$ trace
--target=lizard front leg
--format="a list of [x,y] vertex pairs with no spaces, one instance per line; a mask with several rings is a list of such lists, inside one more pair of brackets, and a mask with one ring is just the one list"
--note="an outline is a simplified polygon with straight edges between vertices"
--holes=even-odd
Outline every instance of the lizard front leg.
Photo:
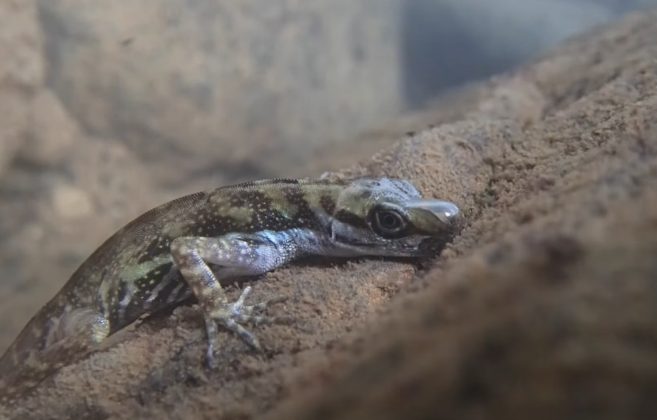
[[180,272],[198,300],[203,311],[208,339],[207,360],[210,365],[214,364],[214,343],[217,333],[217,323],[234,332],[252,348],[259,349],[260,345],[255,335],[243,327],[243,323],[250,321],[258,323],[267,319],[253,314],[255,311],[265,308],[268,302],[245,306],[245,300],[251,289],[247,287],[235,302],[230,302],[208,263],[220,266],[216,273],[220,277],[232,277],[258,275],[274,269],[284,264],[296,256],[297,248],[289,235],[281,232],[266,232],[253,234],[228,234],[217,238],[203,237],[180,237],[173,240],[170,247],[171,254]]

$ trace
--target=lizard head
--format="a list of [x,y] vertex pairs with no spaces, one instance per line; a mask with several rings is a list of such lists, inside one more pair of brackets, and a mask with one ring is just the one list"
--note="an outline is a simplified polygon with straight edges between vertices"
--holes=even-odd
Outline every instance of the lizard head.
[[330,227],[332,241],[342,252],[364,255],[372,255],[410,257],[427,256],[438,252],[455,232],[458,225],[459,209],[455,204],[445,201],[429,199],[423,199],[415,187],[407,181],[384,178],[376,179],[360,179],[353,181],[344,188],[337,197]]

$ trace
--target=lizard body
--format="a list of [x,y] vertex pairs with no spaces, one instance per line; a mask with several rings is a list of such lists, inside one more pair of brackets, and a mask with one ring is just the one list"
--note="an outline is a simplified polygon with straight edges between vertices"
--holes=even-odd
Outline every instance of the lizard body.
[[246,322],[264,320],[257,312],[265,308],[267,302],[246,306],[247,287],[237,301],[229,302],[218,280],[260,275],[306,255],[349,257],[369,255],[415,257],[434,252],[446,242],[452,233],[458,209],[453,203],[436,200],[422,200],[416,189],[406,181],[381,178],[349,181],[273,180],[255,181],[193,194],[171,201],[144,214],[121,229],[106,241],[78,268],[60,291],[30,321],[0,360],[0,395],[8,396],[32,387],[65,364],[93,350],[108,336],[144,316],[179,303],[193,296],[197,299],[203,312],[208,339],[207,359],[212,364],[217,324],[235,333],[253,348],[260,348],[256,337],[242,325]]

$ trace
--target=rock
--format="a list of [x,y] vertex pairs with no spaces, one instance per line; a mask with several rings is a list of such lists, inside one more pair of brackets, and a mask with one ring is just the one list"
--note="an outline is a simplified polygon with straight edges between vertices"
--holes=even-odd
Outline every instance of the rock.
[[[161,181],[178,183],[207,170],[234,180],[247,172],[264,177],[279,172],[281,168],[306,160],[313,150],[325,142],[345,139],[399,110],[403,103],[401,81],[399,61],[398,26],[394,21],[397,0],[351,0],[307,2],[288,0],[252,0],[239,2],[210,0],[193,1],[177,0],[118,3],[110,0],[98,1],[79,7],[78,0],[43,0],[39,3],[49,65],[49,83],[70,113],[86,131],[98,136],[122,140]],[[162,170],[174,166],[176,171]]]
[[29,122],[30,103],[34,90],[41,85],[44,74],[44,65],[41,54],[41,39],[39,29],[36,23],[36,10],[33,0],[8,0],[0,3],[0,19],[3,23],[0,27],[0,91],[0,176],[11,162],[25,140]]
[[29,96],[19,90],[9,88],[0,86],[0,174],[2,174],[11,163],[25,140],[28,125],[29,103]]
[[40,29],[37,23],[37,11],[34,1],[28,0],[6,0],[0,7],[0,14],[3,18],[3,24],[0,30],[0,52],[3,58],[0,64],[0,82],[4,88],[8,85],[31,90],[41,85],[44,77],[44,62],[41,55],[42,49],[42,42]]
[[57,186],[53,193],[53,209],[57,212],[59,216],[65,219],[75,219],[89,215],[93,209],[89,196],[82,190],[69,185],[62,185]]
[[25,141],[20,151],[20,157],[26,162],[33,165],[50,167],[66,165],[71,152],[71,148],[85,136],[80,132],[75,120],[70,117],[59,100],[49,89],[44,89],[37,92],[31,104],[31,113]]

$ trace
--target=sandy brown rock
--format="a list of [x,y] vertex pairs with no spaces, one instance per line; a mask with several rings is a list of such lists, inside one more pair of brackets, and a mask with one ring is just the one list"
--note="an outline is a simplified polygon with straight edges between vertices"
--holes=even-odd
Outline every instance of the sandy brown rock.
[[589,220],[576,230],[556,228],[550,233],[541,226],[529,227],[449,265],[446,270],[435,270],[423,279],[423,294],[389,306],[386,318],[373,333],[365,333],[340,356],[340,370],[332,363],[317,372],[312,392],[307,385],[266,418],[275,419],[445,418],[452,419],[539,419],[572,418],[584,419],[653,418],[657,410],[653,396],[657,389],[657,333],[654,285],[657,263],[654,258],[657,247],[657,193],[647,192],[623,205],[607,206],[608,215]]
[[296,320],[290,325],[275,325],[257,329],[267,350],[262,354],[246,353],[243,344],[226,334],[218,371],[203,370],[201,363],[205,344],[197,310],[188,306],[146,321],[112,339],[106,349],[63,369],[2,414],[15,418],[124,417],[205,418],[400,418],[596,418],[657,418],[657,296],[654,285],[657,274],[657,82],[656,64],[657,12],[636,15],[572,41],[516,71],[481,85],[461,99],[462,114],[441,118],[426,111],[408,137],[343,174],[385,174],[413,180],[426,195],[449,199],[461,204],[465,218],[464,229],[438,260],[417,274],[411,265],[373,260],[331,266],[313,265],[278,270],[255,283],[254,299],[285,294],[290,300],[272,309],[273,315],[290,315]]
[[[278,271],[257,282],[252,298],[256,301],[275,296],[285,296],[288,300],[270,309],[273,316],[292,317],[292,323],[258,328],[259,337],[266,350],[261,354],[251,352],[235,337],[222,335],[222,350],[217,359],[217,370],[209,371],[204,368],[203,360],[207,343],[196,307],[180,307],[171,315],[152,319],[138,327],[118,334],[111,339],[107,351],[100,352],[77,364],[63,369],[33,396],[23,400],[10,416],[30,418],[65,418],[76,412],[82,415],[121,415],[129,411],[138,416],[174,416],[182,418],[195,412],[220,412],[230,416],[251,415],[268,407],[303,369],[304,363],[323,353],[322,349],[336,346],[340,337],[368,320],[378,308],[410,283],[415,269],[409,265],[383,261],[360,264],[341,264],[329,269],[322,267],[291,268]],[[187,387],[193,395],[183,396],[180,392]],[[152,404],[156,399],[163,404],[158,407]],[[236,289],[232,287],[230,295],[236,297]]]

